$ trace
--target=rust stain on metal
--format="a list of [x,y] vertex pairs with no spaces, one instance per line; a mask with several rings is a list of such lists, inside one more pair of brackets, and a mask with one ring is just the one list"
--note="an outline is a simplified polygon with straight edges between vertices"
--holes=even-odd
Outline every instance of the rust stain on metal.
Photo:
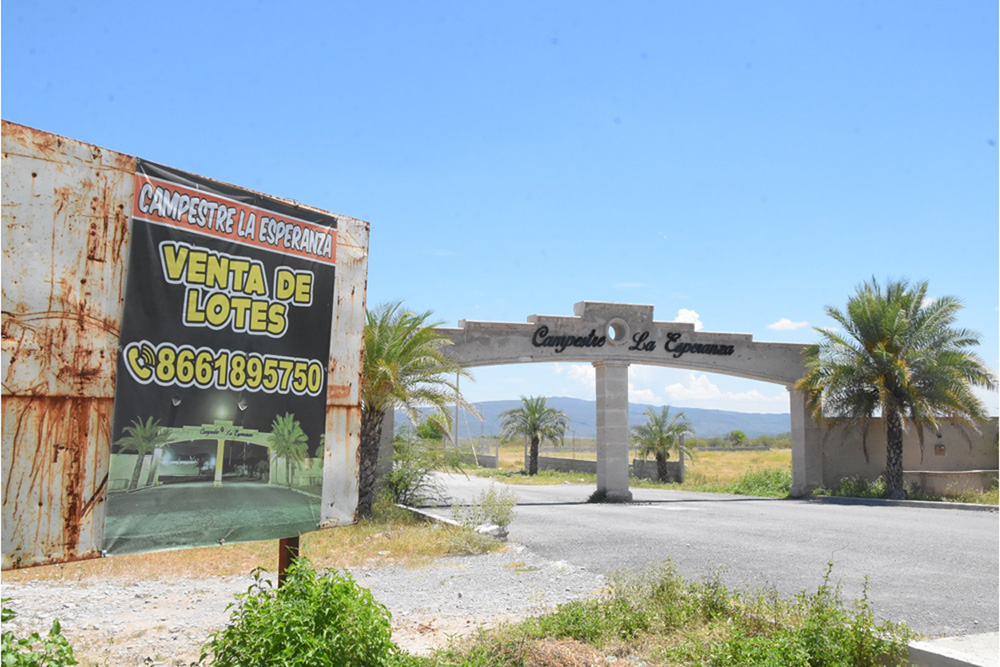
[[0,338],[7,363],[2,381],[4,569],[99,556],[106,490],[120,312],[129,230],[128,212],[134,177],[134,158],[4,121],[3,127],[3,312],[0,321]]
[[341,400],[350,396],[351,388],[349,385],[329,385],[327,392],[327,401],[330,402]]
[[28,566],[57,561],[94,557],[100,553],[93,537],[94,514],[105,497],[112,399],[68,398],[51,396],[26,398],[9,396],[4,398],[4,497],[3,508],[5,527],[4,568]]

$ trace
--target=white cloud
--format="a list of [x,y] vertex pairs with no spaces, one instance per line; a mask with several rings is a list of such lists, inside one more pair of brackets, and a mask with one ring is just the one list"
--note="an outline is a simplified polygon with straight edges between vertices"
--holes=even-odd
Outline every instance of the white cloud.
[[635,403],[649,404],[658,405],[664,403],[663,399],[659,396],[651,389],[638,389],[633,383],[629,383],[628,388],[628,397],[630,402]]
[[555,363],[554,368],[557,375],[564,376],[575,386],[586,388],[591,394],[596,391],[596,372],[594,366],[587,364],[567,364]]
[[765,394],[755,389],[742,392],[723,391],[704,374],[688,373],[685,382],[667,385],[664,389],[670,403],[705,403],[697,407],[764,412],[784,412],[788,410],[788,394],[783,390],[775,394]]
[[702,330],[703,324],[701,321],[700,316],[696,311],[689,309],[681,308],[674,322],[693,323],[695,330]]
[[767,328],[774,330],[784,331],[788,331],[810,326],[808,321],[794,322],[787,318],[783,317],[774,323],[767,325]]

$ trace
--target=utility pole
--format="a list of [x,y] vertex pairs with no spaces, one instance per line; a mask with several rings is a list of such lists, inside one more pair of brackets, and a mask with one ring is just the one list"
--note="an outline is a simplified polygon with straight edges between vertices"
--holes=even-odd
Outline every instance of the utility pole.
[[453,430],[454,434],[454,444],[456,451],[459,449],[459,402],[458,397],[460,392],[459,388],[460,374],[456,372],[456,382],[455,409],[454,426]]

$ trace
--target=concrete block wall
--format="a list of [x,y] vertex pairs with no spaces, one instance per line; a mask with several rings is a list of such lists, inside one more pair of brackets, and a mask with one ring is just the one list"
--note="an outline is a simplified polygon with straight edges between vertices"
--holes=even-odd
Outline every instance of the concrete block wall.
[[460,460],[464,463],[472,465],[477,465],[484,468],[490,468],[494,469],[498,467],[498,458],[496,455],[478,454],[474,455],[464,453],[460,455]]
[[[998,419],[993,418],[981,425],[979,435],[967,429],[964,435],[960,427],[952,423],[943,424],[940,437],[930,430],[924,430],[924,446],[921,452],[917,431],[910,424],[904,434],[903,457],[903,469],[915,482],[919,479],[929,480],[936,475],[914,475],[920,472],[944,473],[960,473],[968,471],[998,471]],[[822,450],[823,485],[829,487],[836,486],[842,478],[858,476],[872,481],[884,472],[886,464],[886,438],[882,419],[872,419],[863,448],[861,432],[856,429],[848,430],[834,421],[823,435]]]
[[561,472],[577,472],[591,474],[597,474],[597,462],[589,460],[538,456],[538,463],[539,470],[553,470]]
[[[636,478],[643,479],[650,479],[654,480],[658,479],[657,465],[655,460],[634,459],[632,463],[632,473]],[[678,461],[667,461],[668,482],[683,482],[683,471],[682,464]]]

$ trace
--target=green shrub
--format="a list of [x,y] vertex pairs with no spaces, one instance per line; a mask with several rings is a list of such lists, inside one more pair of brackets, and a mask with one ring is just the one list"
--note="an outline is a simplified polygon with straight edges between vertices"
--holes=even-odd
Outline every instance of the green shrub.
[[751,469],[743,475],[726,490],[731,494],[770,497],[786,497],[792,484],[792,471],[781,469]]
[[751,593],[729,590],[717,573],[700,582],[686,583],[669,561],[658,568],[637,574],[626,572],[609,575],[609,588],[598,598],[561,604],[556,611],[477,635],[436,653],[437,664],[465,667],[504,667],[524,664],[536,645],[554,639],[582,642],[606,654],[643,656],[639,664],[685,664],[723,667],[809,665],[815,667],[868,667],[900,663],[906,655],[906,642],[914,637],[904,625],[876,621],[869,605],[866,584],[862,598],[849,609],[842,604],[839,589],[830,586],[830,567],[815,593],[802,593],[792,601],[782,600],[773,589]]
[[405,429],[393,439],[393,466],[380,480],[381,487],[389,494],[395,503],[411,506],[419,506],[443,501],[446,497],[446,491],[443,485],[437,481],[433,474],[435,469],[446,467],[450,460],[439,442],[417,438],[410,429]]
[[832,488],[821,488],[813,491],[814,495],[861,498],[883,498],[885,494],[885,482],[884,477],[880,476],[871,482],[860,476],[840,478],[839,484]]
[[452,509],[456,519],[465,526],[473,529],[482,525],[497,525],[500,529],[500,537],[506,537],[507,529],[515,517],[515,509],[517,502],[517,495],[509,488],[492,485],[473,499],[471,504],[466,506],[456,506]]
[[468,527],[452,528],[448,541],[449,553],[456,555],[481,555],[497,550],[499,543],[494,537],[479,533]]
[[[70,666],[79,664],[67,639],[61,633],[61,624],[55,619],[48,634],[44,638],[36,632],[24,638],[19,638],[11,631],[4,631],[0,640],[3,667],[57,667]],[[16,618],[16,612],[6,607],[2,607],[2,622],[6,623]]]
[[275,665],[295,666],[380,667],[404,664],[406,659],[391,639],[390,613],[382,605],[376,602],[369,591],[358,586],[348,572],[315,572],[307,559],[299,558],[289,568],[285,582],[280,588],[275,588],[259,569],[254,572],[255,581],[245,593],[237,594],[238,602],[229,606],[233,611],[230,623],[212,636],[203,649],[200,664],[212,656],[212,665],[241,667]]

